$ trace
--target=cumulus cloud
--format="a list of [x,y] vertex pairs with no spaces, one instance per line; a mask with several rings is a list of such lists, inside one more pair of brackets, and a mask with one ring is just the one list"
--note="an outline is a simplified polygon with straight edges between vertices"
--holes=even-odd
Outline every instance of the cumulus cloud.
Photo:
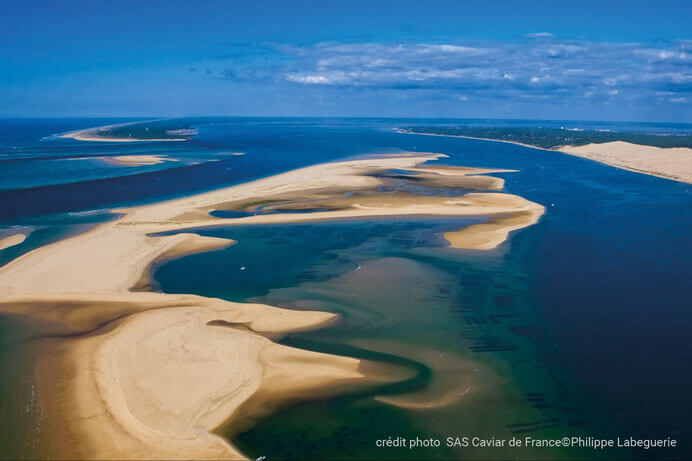
[[268,81],[305,87],[362,88],[397,90],[413,89],[447,91],[464,95],[464,98],[483,97],[507,98],[542,97],[621,98],[632,100],[656,100],[679,104],[690,99],[692,91],[692,46],[689,41],[677,40],[665,46],[654,46],[632,43],[614,43],[562,41],[545,32],[539,32],[515,42],[421,43],[392,44],[376,43],[320,43],[307,46],[288,44],[261,46],[268,52],[259,59],[244,59],[222,72],[226,78],[261,83]]

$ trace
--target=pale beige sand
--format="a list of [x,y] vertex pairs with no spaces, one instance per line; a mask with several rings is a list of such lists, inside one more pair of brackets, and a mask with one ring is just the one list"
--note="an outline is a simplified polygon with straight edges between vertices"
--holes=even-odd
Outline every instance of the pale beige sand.
[[418,174],[411,176],[411,180],[420,185],[426,187],[444,187],[468,189],[476,189],[501,190],[504,186],[504,179],[497,177],[487,175],[493,173],[499,173],[516,172],[516,170],[492,169],[449,166],[432,166],[426,165],[409,169],[407,170]]
[[488,250],[495,248],[507,239],[510,232],[524,228],[534,224],[539,220],[544,211],[542,206],[534,204],[536,206],[528,207],[527,211],[492,218],[487,223],[483,223],[472,225],[457,231],[446,232],[443,237],[449,242],[451,247],[463,249]]
[[663,148],[651,146],[634,144],[620,141],[606,143],[590,144],[582,146],[563,146],[558,149],[562,152],[585,158],[632,171],[688,183],[692,183],[692,148]]
[[[223,326],[210,326],[209,322],[224,317],[218,312],[192,307],[182,307],[148,311],[132,317],[102,342],[92,363],[94,373],[82,382],[85,387],[97,385],[111,415],[102,415],[97,407],[80,408],[87,424],[96,424],[101,430],[92,443],[99,446],[99,456],[139,458],[237,458],[241,455],[223,439],[212,433],[244,402],[257,393],[262,385],[271,386],[270,398],[279,399],[285,394],[293,397],[337,385],[361,381],[366,377],[359,372],[360,360],[323,354],[281,346],[254,332]],[[123,427],[127,428],[127,435],[120,432]],[[284,323],[280,328],[285,331],[288,327]],[[78,395],[87,393],[85,388]]]
[[127,166],[142,166],[159,164],[167,161],[172,162],[179,161],[162,154],[158,155],[128,155],[120,156],[98,157],[102,160],[108,163]]
[[[150,236],[154,233],[214,225],[292,222],[372,216],[423,215],[470,216],[520,216],[534,212],[536,220],[543,207],[515,195],[495,193],[471,194],[456,198],[395,195],[363,196],[343,204],[342,210],[305,214],[260,215],[236,219],[214,219],[206,213],[224,203],[255,201],[288,194],[310,194],[316,191],[374,190],[384,182],[371,174],[392,169],[415,168],[440,155],[412,154],[317,165],[217,191],[141,207],[121,210],[122,218],[98,226],[91,231],[36,249],[0,268],[0,310],[28,313],[51,323],[51,327],[88,335],[64,342],[59,360],[47,363],[40,372],[61,382],[62,394],[56,394],[52,388],[40,393],[71,418],[62,424],[72,437],[66,438],[66,456],[100,458],[213,458],[241,456],[230,444],[210,431],[226,420],[248,419],[293,399],[309,398],[341,391],[346,386],[363,385],[383,377],[362,370],[374,368],[363,361],[289,348],[272,343],[270,338],[288,332],[323,326],[335,319],[334,315],[315,311],[294,312],[267,306],[232,303],[194,296],[135,292],[130,290],[141,286],[153,262],[199,251],[208,251],[229,246],[233,241],[199,236],[190,232],[167,236]],[[508,229],[518,228],[517,222],[508,223]]]
[[[240,304],[196,296],[153,293],[124,293],[104,295],[66,295],[56,301],[54,295],[3,298],[0,305],[4,311],[30,313],[55,323],[55,335],[87,333],[98,327],[97,333],[63,344],[65,354],[55,347],[39,368],[51,378],[51,395],[44,401],[49,413],[73,416],[49,428],[58,437],[77,435],[68,448],[57,449],[58,457],[113,459],[133,458],[142,459],[238,459],[243,457],[224,440],[211,432],[251,397],[276,405],[277,401],[337,393],[342,387],[367,383],[359,360],[310,352],[277,345],[265,336],[304,330],[328,324],[336,318],[334,314],[280,309],[260,304]],[[64,393],[55,393],[55,386],[67,388]],[[60,370],[50,372],[58,364]]]
[[18,233],[13,235],[6,237],[0,239],[0,250],[2,250],[22,243],[26,238],[26,234],[22,233]]

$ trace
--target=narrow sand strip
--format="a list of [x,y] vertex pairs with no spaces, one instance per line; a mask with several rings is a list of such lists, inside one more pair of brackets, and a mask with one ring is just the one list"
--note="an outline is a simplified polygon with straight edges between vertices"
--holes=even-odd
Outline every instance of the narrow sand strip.
[[[148,138],[116,137],[104,136],[103,133],[110,129],[147,122],[145,121],[139,121],[96,127],[60,134],[60,138],[77,140],[81,141],[102,142],[156,142],[179,141],[186,141],[190,138]],[[174,130],[166,134],[194,134],[197,130]],[[157,120],[148,120],[151,122]]]
[[162,154],[158,155],[130,155],[106,157],[98,157],[102,160],[108,163],[127,166],[142,166],[153,165],[168,162],[177,162],[177,159],[170,158],[165,155]]
[[19,233],[0,239],[0,250],[1,250],[17,245],[21,244],[26,239],[27,235],[22,233]]
[[126,137],[128,138],[118,137],[112,137],[100,135],[98,130],[94,129],[89,129],[71,133],[69,133],[60,135],[61,138],[68,138],[81,141],[102,142],[157,142],[180,141],[187,141],[187,138],[146,138],[148,139]]
[[443,237],[449,242],[451,247],[463,249],[488,250],[495,248],[506,240],[510,232],[535,224],[539,219],[543,212],[543,208],[538,206],[523,212],[508,215],[495,217],[486,223],[472,225],[457,231],[446,232]]
[[[415,168],[441,155],[411,153],[402,155],[317,165],[211,192],[147,206],[121,210],[122,218],[99,225],[90,231],[31,251],[0,269],[0,311],[28,314],[48,322],[58,336],[67,335],[40,365],[39,392],[50,414],[60,416],[51,429],[59,440],[65,439],[61,457],[100,458],[240,458],[236,449],[212,431],[224,422],[248,420],[291,401],[333,395],[353,386],[367,386],[384,378],[362,370],[374,368],[364,361],[291,348],[273,343],[270,338],[289,332],[321,327],[335,320],[334,314],[311,311],[293,311],[255,304],[242,304],[190,295],[134,292],[156,261],[200,251],[210,251],[232,245],[234,241],[200,236],[189,231],[204,226],[294,222],[376,216],[422,215],[519,217],[532,213],[531,221],[497,223],[495,240],[538,219],[544,208],[515,195],[497,193],[469,194],[457,198],[408,195],[368,195],[351,199],[339,210],[306,214],[287,213],[232,219],[211,218],[207,212],[229,203],[267,200],[279,196],[333,192],[377,190],[386,180],[375,175],[393,169]],[[467,246],[487,244],[472,242],[488,229],[481,226],[467,233]],[[187,230],[171,236],[152,236],[153,232]]]

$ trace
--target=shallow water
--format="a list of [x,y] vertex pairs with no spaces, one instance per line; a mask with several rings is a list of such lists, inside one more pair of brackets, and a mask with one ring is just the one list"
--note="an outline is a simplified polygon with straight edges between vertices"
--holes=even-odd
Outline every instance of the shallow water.
[[[291,408],[269,418],[255,428],[238,436],[229,434],[240,447],[252,456],[266,455],[271,458],[312,459],[394,457],[456,458],[463,452],[446,448],[384,451],[375,447],[375,440],[389,436],[439,438],[461,434],[485,434],[503,438],[525,433],[562,434],[566,425],[578,426],[588,415],[581,411],[565,414],[553,406],[557,398],[566,406],[566,392],[556,393],[554,379],[541,363],[534,336],[540,327],[527,297],[524,272],[501,250],[485,253],[449,249],[441,237],[441,232],[462,227],[478,220],[415,219],[327,222],[310,224],[234,227],[204,231],[204,235],[233,238],[239,243],[225,250],[191,256],[164,265],[155,275],[164,291],[192,292],[239,301],[253,301],[291,308],[324,310],[341,314],[341,321],[332,327],[283,339],[285,344],[321,351],[386,361],[398,356],[413,361],[419,379],[365,393]],[[473,458],[508,455],[514,451],[463,450]],[[527,451],[524,455],[554,457],[554,452]],[[372,397],[384,398],[405,408],[390,405]],[[391,355],[389,359],[375,356],[377,352]],[[522,325],[507,328],[507,322]],[[325,438],[334,431],[339,437]]]
[[0,445],[0,459],[34,459],[46,456],[45,445],[46,434],[43,422],[43,411],[37,392],[33,365],[36,344],[29,340],[34,332],[32,325],[20,316],[0,315],[0,386]]

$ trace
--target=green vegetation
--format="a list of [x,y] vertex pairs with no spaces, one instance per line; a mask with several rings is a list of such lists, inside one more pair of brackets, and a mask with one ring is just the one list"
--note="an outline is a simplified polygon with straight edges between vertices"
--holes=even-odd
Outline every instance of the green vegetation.
[[455,126],[415,126],[400,128],[404,131],[412,133],[471,137],[515,142],[549,149],[565,145],[583,145],[591,143],[601,143],[617,141],[623,141],[637,144],[648,145],[666,148],[673,147],[692,147],[692,135],[685,134],[677,135],[667,135],[590,130],[576,131],[554,128],[528,127],[489,127]]
[[188,139],[196,134],[194,126],[205,122],[208,119],[201,119],[183,118],[185,119],[169,120],[171,119],[145,121],[116,125],[99,129],[99,135],[103,137],[145,139]]

